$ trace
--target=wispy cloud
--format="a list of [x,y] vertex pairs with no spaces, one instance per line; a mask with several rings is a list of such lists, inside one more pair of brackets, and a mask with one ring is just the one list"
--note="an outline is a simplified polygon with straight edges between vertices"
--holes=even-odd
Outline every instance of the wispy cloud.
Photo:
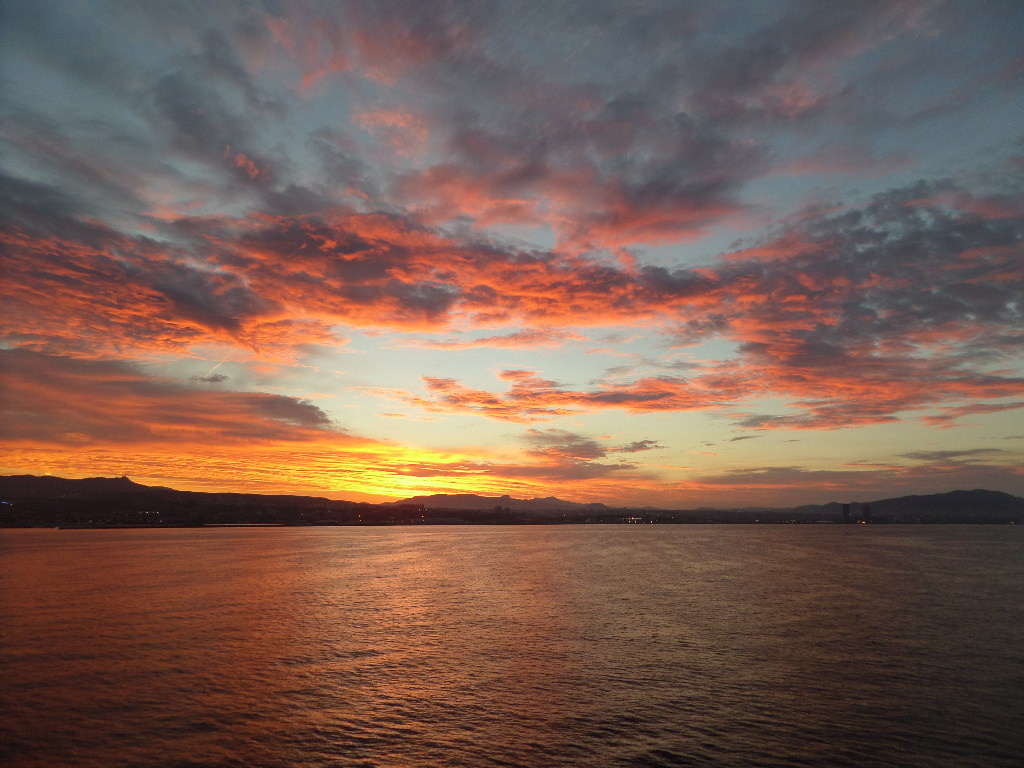
[[453,339],[404,339],[398,345],[428,349],[451,350],[485,348],[557,348],[569,341],[582,341],[588,338],[572,330],[554,329],[538,329],[534,328],[510,333],[463,340]]

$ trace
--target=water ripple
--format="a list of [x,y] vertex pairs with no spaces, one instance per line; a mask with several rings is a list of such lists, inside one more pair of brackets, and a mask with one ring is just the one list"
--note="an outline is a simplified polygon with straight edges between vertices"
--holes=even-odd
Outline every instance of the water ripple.
[[0,534],[0,709],[0,763],[12,766],[347,766],[352,768],[459,767],[868,766],[987,768],[1016,766],[1024,747],[1024,536],[1019,530],[975,527],[788,527],[676,526],[656,530],[621,527],[100,531],[5,531]]

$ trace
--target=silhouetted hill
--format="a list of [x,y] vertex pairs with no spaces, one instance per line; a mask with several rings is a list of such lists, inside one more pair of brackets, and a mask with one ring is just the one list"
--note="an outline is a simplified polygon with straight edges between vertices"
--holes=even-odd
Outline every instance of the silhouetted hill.
[[470,510],[485,510],[497,507],[514,511],[606,510],[607,506],[600,503],[591,503],[585,504],[566,501],[554,497],[536,498],[528,500],[516,499],[506,495],[492,497],[473,494],[437,494],[424,496],[417,496],[394,503],[398,505],[413,505],[422,506],[429,509]]
[[[864,502],[849,502],[852,519],[858,520],[864,518],[868,509],[872,522],[927,523],[958,522],[1024,522],[1024,499],[1002,492],[977,489],[969,491],[959,490],[950,492],[926,495],[915,495]],[[788,510],[791,514],[822,519],[842,519],[843,503],[833,502],[825,505],[809,505]]]
[[782,509],[765,508],[668,510],[611,507],[600,503],[581,504],[552,497],[523,500],[504,495],[446,494],[414,497],[389,504],[367,504],[305,496],[191,492],[137,484],[126,477],[73,479],[20,475],[0,477],[0,527],[47,526],[262,524],[308,525],[313,524],[375,525],[459,522],[475,524],[560,523],[724,523],[839,522],[908,523],[1024,523],[1024,499],[1003,492],[979,490],[899,497],[868,502],[833,503]]
[[324,520],[342,522],[358,518],[355,504],[314,497],[181,491],[165,487],[138,484],[126,477],[73,479],[45,476],[0,476],[0,526],[47,525],[76,526],[125,525],[200,525],[212,523],[306,523]]
[[910,517],[940,521],[962,517],[966,515],[977,519],[999,518],[1015,514],[1019,522],[1024,515],[1024,499],[1002,492],[978,489],[969,491],[960,490],[940,494],[907,496],[870,502],[875,518],[896,517],[902,519]]
[[17,475],[13,476],[0,476],[0,494],[6,497],[31,498],[82,498],[99,495],[165,492],[173,489],[138,484],[123,476],[117,478],[97,477],[81,479],[69,479],[52,476]]

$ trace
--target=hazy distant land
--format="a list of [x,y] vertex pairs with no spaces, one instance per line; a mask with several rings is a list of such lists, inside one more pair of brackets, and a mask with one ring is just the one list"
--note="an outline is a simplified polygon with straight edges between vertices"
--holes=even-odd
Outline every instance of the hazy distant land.
[[688,509],[680,510],[614,507],[599,503],[581,504],[554,498],[522,500],[508,496],[490,497],[470,494],[419,496],[388,504],[371,504],[304,496],[190,492],[138,484],[125,477],[72,479],[44,476],[0,476],[0,527],[64,526],[69,527],[247,525],[545,524],[688,523],[970,523],[1004,524],[1024,522],[1024,499],[1003,492],[976,490],[863,501],[834,502],[789,508]]

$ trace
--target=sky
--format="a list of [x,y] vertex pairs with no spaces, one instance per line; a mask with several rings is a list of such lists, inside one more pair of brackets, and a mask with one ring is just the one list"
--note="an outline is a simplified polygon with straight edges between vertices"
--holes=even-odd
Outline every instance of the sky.
[[357,501],[384,501],[440,492],[674,508],[796,505],[981,488],[1024,494],[1024,4],[1018,2],[620,2],[391,2],[127,2],[11,0],[0,5],[0,236],[3,242],[0,281],[0,473],[120,477],[187,490],[304,494]]

